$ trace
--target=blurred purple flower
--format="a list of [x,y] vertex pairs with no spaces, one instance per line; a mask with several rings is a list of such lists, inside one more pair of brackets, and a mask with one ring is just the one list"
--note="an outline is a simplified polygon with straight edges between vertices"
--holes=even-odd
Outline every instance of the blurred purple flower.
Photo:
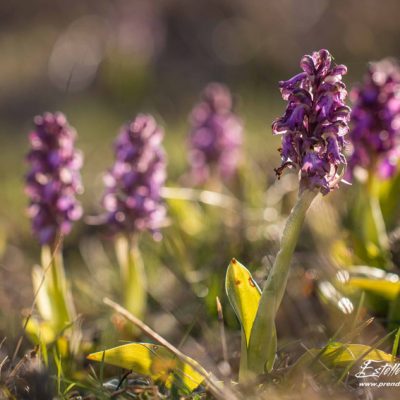
[[232,97],[228,88],[221,84],[215,83],[211,83],[204,90],[202,94],[202,100],[196,105],[192,111],[190,119],[191,125],[191,131],[189,139],[189,159],[191,166],[192,177],[197,185],[205,182],[210,177],[213,170],[219,174],[223,179],[229,180],[236,172],[240,159],[243,127],[241,121],[232,111]]
[[282,146],[280,150],[282,161],[281,166],[275,170],[279,178],[286,166],[300,170],[300,188],[317,189],[326,194],[336,187],[340,179],[339,168],[346,166],[346,160],[342,152],[345,142],[344,136],[348,133],[348,124],[350,109],[344,104],[347,93],[345,85],[342,81],[342,75],[346,74],[347,68],[343,65],[333,65],[331,54],[327,50],[323,49],[310,55],[305,55],[301,60],[300,65],[303,71],[287,81],[281,81],[279,84],[283,99],[288,102],[285,114],[273,122],[272,127],[273,133],[282,135]]
[[349,174],[353,175],[354,171],[357,166],[373,171],[377,170],[381,178],[388,178],[395,173],[400,153],[400,67],[391,59],[386,59],[379,62],[371,63],[365,76],[363,84],[353,89],[351,95],[354,106],[351,116],[351,130],[349,135],[352,146],[352,152],[349,162]]
[[123,126],[115,142],[115,163],[106,175],[104,180],[106,188],[103,198],[103,205],[107,212],[107,221],[115,233],[122,232],[131,234],[148,230],[153,233],[155,238],[159,237],[159,230],[165,219],[166,211],[161,198],[161,191],[166,178],[166,157],[162,146],[163,132],[151,115],[144,115],[140,114],[131,122]]
[[26,177],[26,185],[25,190],[30,200],[28,213],[32,220],[32,227],[41,244],[54,244],[57,234],[67,235],[71,230],[73,222],[79,219],[82,215],[82,209],[75,196],[83,191],[80,174],[83,158],[81,153],[75,149],[76,132],[68,123],[65,116],[61,113],[47,113],[34,118],[35,129],[29,134],[31,149],[26,157],[31,168]]

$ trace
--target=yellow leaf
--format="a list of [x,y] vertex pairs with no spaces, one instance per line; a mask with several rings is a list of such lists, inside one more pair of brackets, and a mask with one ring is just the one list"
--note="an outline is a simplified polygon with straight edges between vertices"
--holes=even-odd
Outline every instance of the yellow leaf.
[[338,342],[334,342],[327,345],[325,348],[321,349],[314,348],[309,350],[300,357],[291,369],[288,375],[290,377],[301,371],[304,371],[305,367],[313,367],[322,372],[320,362],[328,369],[333,369],[337,368],[342,369],[348,368],[362,361],[368,360],[377,361],[383,361],[389,363],[396,362],[397,359],[393,360],[392,355],[370,346],[359,344],[346,344]]
[[131,343],[91,354],[86,357],[90,360],[101,362],[115,366],[131,370],[136,373],[151,377],[155,381],[162,381],[168,389],[173,386],[190,391],[190,392],[197,388],[204,380],[207,373],[198,363],[193,360],[190,361],[198,367],[199,372],[193,368],[187,363],[180,359],[163,346],[146,343]]
[[227,271],[225,284],[226,288],[226,292],[230,302],[241,324],[246,339],[246,343],[248,346],[252,328],[257,311],[261,294],[261,292],[258,286],[252,277],[251,273],[240,263],[233,258],[228,267]]
[[400,292],[400,282],[385,280],[387,279],[375,279],[359,277],[355,278],[356,277],[349,279],[348,286],[352,287],[367,291],[372,293],[383,297],[388,300],[394,300]]
[[39,322],[35,317],[30,317],[26,324],[25,330],[27,334],[34,343],[37,344],[43,343],[46,344],[52,343],[56,338],[56,333],[53,326],[49,322],[45,321]]
[[299,358],[294,367],[299,367],[305,364],[309,364],[318,359],[326,366],[330,368],[344,368],[357,361],[367,360],[393,362],[392,355],[380,350],[373,348],[370,346],[359,344],[346,344],[338,342],[328,344],[324,349],[318,349],[314,348],[307,351],[304,355]]
[[336,342],[327,346],[321,355],[322,360],[335,367],[344,367],[358,360],[368,360],[392,362],[392,355],[380,350],[373,348],[370,346],[359,344],[350,344],[336,343]]

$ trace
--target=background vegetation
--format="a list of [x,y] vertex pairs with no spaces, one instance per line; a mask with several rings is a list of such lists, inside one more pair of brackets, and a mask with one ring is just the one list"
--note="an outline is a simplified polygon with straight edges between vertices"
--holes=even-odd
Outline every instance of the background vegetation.
[[[236,111],[245,123],[245,149],[240,175],[234,186],[220,188],[232,200],[215,207],[200,201],[168,200],[170,223],[163,231],[164,239],[158,244],[147,236],[141,245],[150,284],[150,310],[145,321],[165,337],[219,376],[230,376],[223,355],[215,298],[219,296],[224,306],[229,367],[236,373],[240,346],[239,326],[224,293],[224,277],[229,260],[235,256],[250,269],[258,282],[263,282],[276,251],[283,221],[295,198],[296,176],[289,174],[277,184],[273,170],[279,163],[279,140],[271,135],[270,124],[285,109],[276,82],[297,73],[299,57],[321,48],[328,48],[338,62],[348,65],[349,74],[344,78],[348,87],[361,79],[368,61],[399,55],[400,28],[398,22],[400,5],[396,0],[378,1],[281,0],[264,2],[255,0],[85,1],[0,1],[0,253],[0,338],[7,338],[0,351],[11,356],[22,333],[22,320],[29,312],[33,298],[30,270],[39,259],[39,246],[31,235],[23,190],[23,177],[27,168],[23,161],[28,148],[27,138],[33,116],[44,111],[62,110],[79,133],[78,145],[85,153],[83,204],[88,217],[101,213],[102,174],[112,163],[112,143],[122,123],[142,111],[153,113],[165,130],[165,145],[169,159],[167,187],[186,186],[188,115],[204,85],[212,80],[228,84],[235,95]],[[283,348],[282,367],[295,359],[306,348],[318,346],[334,336],[346,313],[336,307],[341,297],[331,302],[318,295],[318,281],[332,279],[338,268],[369,261],[355,254],[351,233],[354,222],[350,219],[352,187],[342,186],[341,190],[316,203],[310,212],[297,251],[288,292],[277,321]],[[65,244],[65,262],[81,320],[88,352],[116,345],[120,339],[129,339],[116,316],[101,303],[104,295],[120,301],[118,273],[107,230],[91,224],[91,217],[77,224]],[[371,344],[377,335],[382,338],[391,330],[385,312],[387,305],[378,302],[378,307],[361,308],[362,317],[373,311],[378,317],[363,338]],[[396,273],[399,256],[397,207],[387,203],[386,220],[392,234],[391,251],[394,265],[377,265]],[[71,371],[65,366],[65,376],[88,385],[84,377],[90,371],[82,353]],[[32,344],[24,338],[18,357],[32,348]],[[119,371],[110,369],[107,376],[118,375]],[[68,381],[62,381],[63,391],[68,387]],[[350,385],[342,393],[353,393]]]

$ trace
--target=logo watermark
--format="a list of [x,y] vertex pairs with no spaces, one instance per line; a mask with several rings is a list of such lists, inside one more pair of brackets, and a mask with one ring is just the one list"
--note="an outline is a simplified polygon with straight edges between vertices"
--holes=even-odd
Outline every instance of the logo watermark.
[[383,361],[369,360],[365,360],[361,365],[358,372],[354,376],[360,380],[359,387],[376,387],[380,388],[385,387],[400,387],[400,363],[390,363]]

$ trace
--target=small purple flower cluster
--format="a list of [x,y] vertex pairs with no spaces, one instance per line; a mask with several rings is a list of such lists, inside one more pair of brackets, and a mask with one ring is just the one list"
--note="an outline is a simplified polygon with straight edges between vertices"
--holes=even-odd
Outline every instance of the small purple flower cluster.
[[387,59],[379,62],[371,63],[365,76],[363,84],[357,87],[350,93],[354,106],[351,118],[351,130],[349,135],[352,146],[352,153],[349,160],[349,171],[352,176],[355,168],[359,166],[373,172],[377,171],[382,178],[389,178],[395,173],[400,155],[400,68],[394,61]]
[[124,232],[130,234],[149,230],[155,237],[159,236],[159,229],[163,223],[166,213],[161,197],[161,191],[166,178],[166,159],[162,144],[164,133],[151,115],[138,115],[133,121],[123,126],[115,142],[115,163],[104,178],[106,189],[103,198],[103,205],[107,212],[107,221],[115,232]]
[[70,232],[73,222],[79,219],[82,215],[82,209],[75,196],[83,191],[80,175],[80,169],[82,165],[82,154],[75,149],[76,132],[68,123],[63,113],[46,113],[34,118],[35,129],[29,135],[31,149],[27,156],[30,169],[26,177],[26,185],[25,189],[30,201],[28,212],[32,220],[33,231],[38,238],[41,244],[53,245],[58,234],[66,235]]
[[243,128],[241,121],[232,111],[232,97],[228,88],[221,84],[215,83],[211,83],[204,90],[202,94],[202,100],[196,105],[192,111],[190,121],[192,126],[189,141],[189,159],[191,166],[192,176],[196,184],[203,184],[215,171],[222,178],[228,180],[235,174],[240,160]]
[[325,195],[338,185],[340,178],[339,167],[345,167],[346,160],[342,152],[345,144],[344,136],[349,132],[348,123],[350,110],[345,104],[345,99],[347,95],[346,87],[342,80],[342,76],[348,71],[344,65],[333,65],[330,53],[323,49],[310,55],[305,55],[301,60],[300,65],[303,71],[289,80],[279,82],[282,98],[288,102],[285,114],[274,121],[272,126],[273,134],[282,134],[282,146],[280,150],[282,161],[281,166],[275,170],[279,177],[286,166],[300,170],[300,184],[302,189],[307,188],[313,190],[317,189]]

